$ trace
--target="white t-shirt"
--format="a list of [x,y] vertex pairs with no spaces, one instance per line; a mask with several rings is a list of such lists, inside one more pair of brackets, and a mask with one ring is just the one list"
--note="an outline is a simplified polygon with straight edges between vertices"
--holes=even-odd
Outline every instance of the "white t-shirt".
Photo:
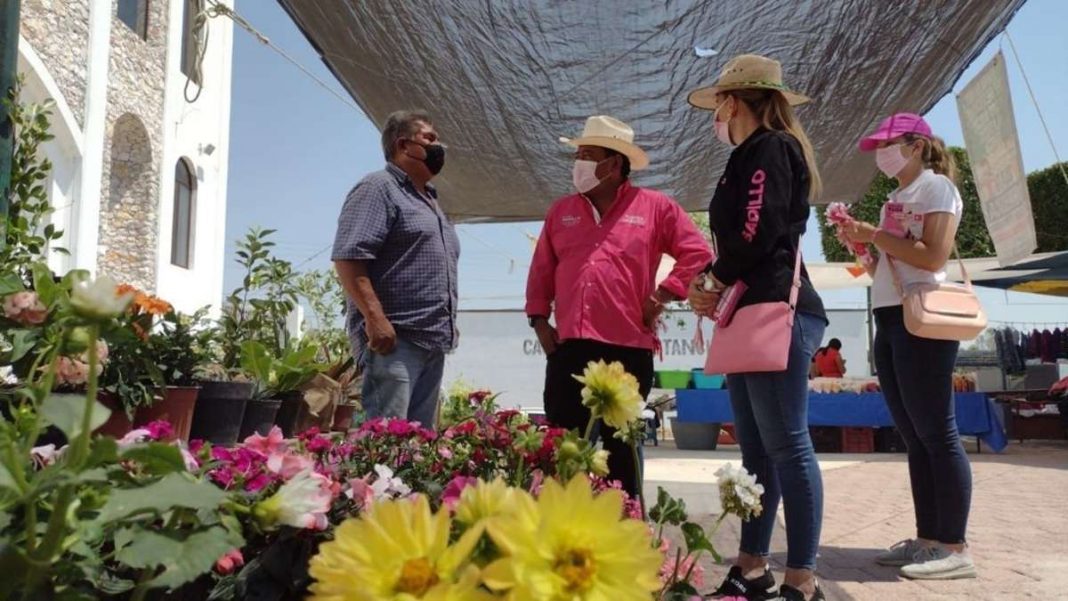
[[[923,235],[924,215],[931,213],[953,213],[959,226],[963,208],[963,202],[956,187],[950,179],[927,168],[907,187],[893,191],[881,209],[880,228],[913,240],[921,239]],[[872,308],[897,306],[903,304],[884,252],[880,259],[873,279],[872,294]],[[899,259],[894,259],[894,265],[905,289],[918,284],[937,284],[946,281],[945,268],[935,273],[911,266]]]

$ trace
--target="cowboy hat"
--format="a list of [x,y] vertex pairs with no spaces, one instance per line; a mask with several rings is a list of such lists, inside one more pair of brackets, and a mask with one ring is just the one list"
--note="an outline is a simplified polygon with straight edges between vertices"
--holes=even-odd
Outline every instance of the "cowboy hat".
[[716,83],[712,86],[700,88],[691,92],[688,98],[688,103],[699,109],[714,110],[717,106],[716,95],[730,90],[749,89],[765,89],[777,91],[783,95],[791,106],[795,106],[811,101],[808,97],[790,90],[783,84],[781,65],[778,61],[757,55],[746,54],[734,57],[724,66]]
[[611,117],[602,115],[588,117],[582,135],[575,139],[560,137],[559,141],[573,147],[586,146],[595,146],[609,149],[617,152],[627,157],[633,170],[640,170],[646,168],[649,163],[648,157],[643,150],[633,143],[634,134],[633,130],[629,125]]

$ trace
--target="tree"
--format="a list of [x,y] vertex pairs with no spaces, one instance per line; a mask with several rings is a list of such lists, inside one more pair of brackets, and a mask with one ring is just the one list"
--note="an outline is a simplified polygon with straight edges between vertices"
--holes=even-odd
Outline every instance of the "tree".
[[1068,182],[1065,178],[1065,172],[1068,168],[1068,162],[1053,165],[1045,169],[1032,172],[1028,177],[1028,184],[1036,230],[1038,247],[1036,252],[1050,252],[1068,250]]
[[[958,169],[957,184],[964,203],[963,217],[957,235],[957,242],[961,255],[966,258],[991,256],[995,254],[994,247],[984,220],[968,157],[963,148],[954,147],[950,148],[956,160]],[[894,180],[879,173],[863,199],[850,207],[850,212],[855,218],[871,223],[878,223],[880,208],[896,185]],[[831,262],[851,262],[852,257],[835,236],[835,228],[826,221],[824,211],[818,210],[818,217],[820,226],[822,247],[827,260]]]

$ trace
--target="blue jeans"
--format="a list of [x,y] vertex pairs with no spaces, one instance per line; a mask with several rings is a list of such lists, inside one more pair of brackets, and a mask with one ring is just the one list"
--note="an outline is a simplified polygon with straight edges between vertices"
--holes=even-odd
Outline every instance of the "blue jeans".
[[444,352],[426,350],[398,337],[394,352],[383,356],[367,349],[363,386],[363,406],[368,418],[384,417],[405,419],[418,422],[428,428],[435,428],[444,368]]
[[920,338],[909,333],[905,328],[902,307],[876,308],[874,315],[877,328],[873,352],[881,388],[891,414],[906,446],[918,537],[948,544],[964,543],[971,499],[972,479],[970,464],[960,440],[956,423],[952,382],[959,342]]
[[822,478],[808,429],[808,375],[811,358],[822,340],[827,323],[820,317],[798,313],[794,324],[787,369],[779,372],[736,374],[727,378],[737,437],[742,453],[744,466],[764,487],[762,515],[742,523],[740,551],[755,556],[768,556],[779,503],[782,498],[785,512],[788,550],[787,568],[815,570],[822,523],[823,499]]

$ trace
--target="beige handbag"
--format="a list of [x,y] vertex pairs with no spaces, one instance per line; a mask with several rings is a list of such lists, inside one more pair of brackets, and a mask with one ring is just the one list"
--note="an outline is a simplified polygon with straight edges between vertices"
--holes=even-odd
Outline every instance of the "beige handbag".
[[987,326],[987,317],[975,293],[969,276],[955,244],[953,252],[960,266],[964,285],[950,283],[934,284],[917,284],[904,291],[892,258],[885,252],[895,284],[902,297],[904,323],[908,332],[918,337],[941,340],[967,341],[975,339]]

